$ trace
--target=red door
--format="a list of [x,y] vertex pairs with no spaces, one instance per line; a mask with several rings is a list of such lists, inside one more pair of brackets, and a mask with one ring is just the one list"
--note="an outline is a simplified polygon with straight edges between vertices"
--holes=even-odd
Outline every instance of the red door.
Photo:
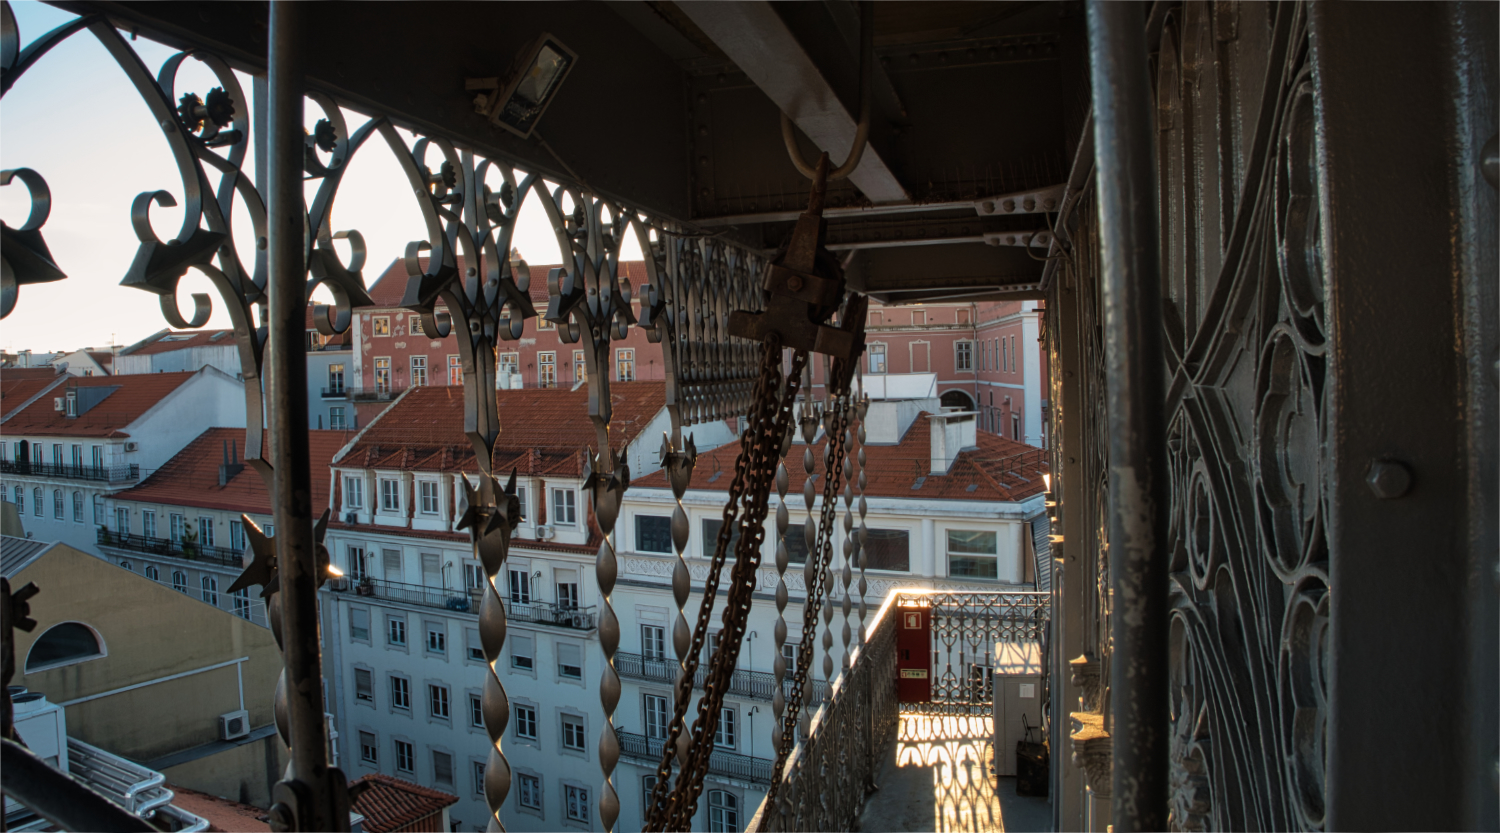
[[929,702],[931,698],[931,670],[932,656],[930,626],[930,608],[924,607],[896,608],[899,619],[896,643],[897,659],[897,692],[899,701],[908,703]]

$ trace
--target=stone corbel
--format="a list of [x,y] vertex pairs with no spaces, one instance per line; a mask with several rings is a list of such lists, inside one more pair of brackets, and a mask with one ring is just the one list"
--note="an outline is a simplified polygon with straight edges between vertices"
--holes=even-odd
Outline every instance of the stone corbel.
[[1075,712],[1070,714],[1073,724],[1073,731],[1070,736],[1073,746],[1072,763],[1085,773],[1086,782],[1096,796],[1107,799],[1112,796],[1112,738],[1105,728],[1103,714],[1092,712]]
[[1070,661],[1069,666],[1071,670],[1071,683],[1082,689],[1079,706],[1082,711],[1091,712],[1100,710],[1102,687],[1100,661],[1088,654],[1083,654]]

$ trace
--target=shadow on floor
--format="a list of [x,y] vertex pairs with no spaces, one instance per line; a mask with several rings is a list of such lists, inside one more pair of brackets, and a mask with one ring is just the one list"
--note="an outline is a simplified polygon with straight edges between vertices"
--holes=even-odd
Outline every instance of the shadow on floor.
[[862,831],[941,831],[945,833],[997,833],[1003,831],[1034,833],[1051,830],[1051,811],[1048,799],[1017,796],[1014,778],[994,776],[993,719],[981,716],[902,713],[897,739],[883,764],[877,782],[881,788],[868,797],[861,819]]

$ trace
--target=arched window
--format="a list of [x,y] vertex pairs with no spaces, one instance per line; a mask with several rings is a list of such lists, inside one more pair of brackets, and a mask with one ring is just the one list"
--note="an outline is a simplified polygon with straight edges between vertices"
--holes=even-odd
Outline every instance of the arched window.
[[58,489],[53,489],[53,502],[54,518],[57,520],[64,520],[64,503],[62,490]]
[[950,390],[942,394],[940,398],[940,406],[948,408],[958,408],[962,410],[973,410],[973,401],[971,397],[962,391],[956,390]]
[[173,589],[185,594],[188,592],[187,577],[184,571],[178,570],[172,571],[172,583]]
[[84,523],[84,501],[82,491],[75,491],[72,495],[73,519],[75,523]]
[[159,581],[159,569],[154,565],[148,564],[143,568],[143,572],[146,577],[154,581]]
[[202,600],[217,607],[218,603],[217,581],[216,577],[205,575],[200,579]]
[[129,571],[133,571],[133,566],[131,562],[127,560],[122,560],[120,563],[120,567]]
[[33,488],[33,512],[35,516],[39,517],[43,515],[43,490],[39,487]]
[[14,487],[15,502],[17,506],[17,513],[24,515],[25,507],[25,492],[22,486],[18,485]]
[[248,589],[242,588],[232,593],[233,607],[234,614],[248,620],[250,617],[250,602]]
[[96,632],[86,625],[75,622],[66,622],[54,626],[42,634],[31,647],[25,662],[25,672],[30,673],[49,668],[70,664],[104,656],[104,648]]
[[733,794],[723,790],[711,790],[709,794],[709,830],[713,833],[737,833],[741,829],[738,820],[738,799]]

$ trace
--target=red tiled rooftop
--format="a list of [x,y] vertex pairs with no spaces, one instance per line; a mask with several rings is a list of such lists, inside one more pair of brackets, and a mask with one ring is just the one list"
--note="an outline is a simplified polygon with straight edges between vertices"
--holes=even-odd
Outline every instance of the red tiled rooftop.
[[[1020,501],[1045,491],[1041,474],[1046,471],[1046,451],[984,431],[977,431],[977,450],[962,451],[946,475],[930,475],[931,420],[925,412],[916,419],[898,444],[866,446],[868,482],[864,493],[870,497],[997,502]],[[740,444],[734,442],[698,456],[690,489],[709,491],[725,491],[734,468]],[[802,446],[794,445],[787,458],[795,487],[800,487],[805,476],[801,471]],[[656,471],[633,480],[632,488],[668,488],[664,472]],[[818,474],[823,474],[825,441],[815,443],[813,452]],[[821,477],[816,485],[820,494],[823,486]],[[920,477],[923,485],[912,489]],[[714,478],[715,471],[726,473]]]
[[228,329],[211,330],[171,331],[152,342],[135,349],[128,355],[144,355],[165,353],[189,348],[220,345],[233,346],[235,343],[233,331]]
[[223,833],[256,833],[270,830],[266,811],[253,806],[168,784],[174,795],[172,804],[209,822],[209,831],[219,831]]
[[[408,278],[404,259],[398,258],[391,263],[369,291],[377,309],[399,308],[406,289]],[[528,265],[530,274],[528,294],[539,314],[544,311],[549,297],[547,277],[550,270],[559,266],[559,264]],[[633,293],[633,298],[639,298],[639,289],[646,281],[646,269],[644,261],[625,261],[620,264],[620,277],[629,280]],[[460,257],[459,262],[461,268],[464,261]],[[424,267],[427,259],[421,259]]]
[[[351,467],[457,472],[477,470],[472,449],[464,434],[463,395],[461,387],[414,387],[367,427],[354,447],[336,462]],[[594,446],[596,434],[588,413],[588,390],[546,389],[501,390],[496,392],[501,427],[493,462],[496,473],[518,468],[523,474],[558,474],[576,476],[581,472],[584,449]],[[612,383],[611,443],[617,450],[632,441],[665,405],[665,385],[659,381]]]
[[369,784],[353,803],[353,810],[365,817],[364,828],[369,833],[386,833],[397,830],[432,815],[441,813],[443,809],[458,802],[458,797],[383,774],[368,774],[349,785]]
[[63,412],[55,410],[52,396],[44,396],[5,420],[2,431],[7,434],[27,436],[45,435],[112,437],[127,436],[121,431],[196,374],[185,371],[138,375],[73,377],[53,390],[54,396],[64,396],[68,388],[111,387],[117,388],[88,410],[76,417],[69,417]]
[[0,414],[6,413],[19,407],[29,399],[59,380],[60,376],[50,368],[0,369]]
[[[219,471],[226,445],[234,443],[240,460],[243,464],[247,431],[241,428],[209,428],[139,485],[115,495],[115,499],[224,510],[254,514],[270,514],[272,510],[269,494],[259,473],[247,465],[223,486],[219,486]],[[329,465],[334,455],[353,436],[352,432],[311,429],[308,433],[314,517],[319,516],[328,506],[331,475]]]

